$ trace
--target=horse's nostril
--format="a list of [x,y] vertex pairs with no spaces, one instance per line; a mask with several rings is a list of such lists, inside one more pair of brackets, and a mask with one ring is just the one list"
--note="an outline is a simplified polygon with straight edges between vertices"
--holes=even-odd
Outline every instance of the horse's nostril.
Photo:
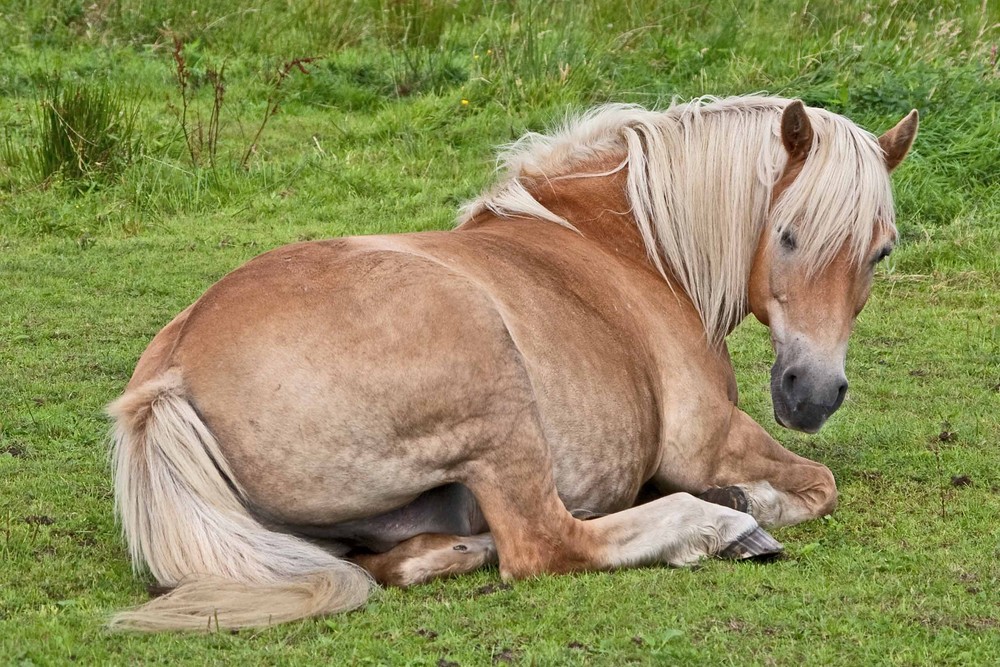
[[838,394],[837,398],[836,403],[839,406],[845,398],[846,392],[848,388],[848,382],[843,382],[838,389]]
[[791,392],[796,382],[797,378],[795,373],[788,372],[784,375],[783,380],[783,387],[786,392]]

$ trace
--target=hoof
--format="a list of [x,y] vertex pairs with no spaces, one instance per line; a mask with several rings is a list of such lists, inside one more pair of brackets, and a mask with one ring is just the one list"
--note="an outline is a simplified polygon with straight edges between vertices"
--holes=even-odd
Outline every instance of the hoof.
[[783,545],[777,541],[764,530],[758,527],[732,542],[719,552],[718,557],[735,560],[745,560],[749,559],[760,560],[771,560],[777,558],[783,551]]
[[744,513],[750,513],[750,506],[749,497],[743,488],[736,486],[727,486],[710,488],[698,496],[699,499],[715,504],[731,508]]

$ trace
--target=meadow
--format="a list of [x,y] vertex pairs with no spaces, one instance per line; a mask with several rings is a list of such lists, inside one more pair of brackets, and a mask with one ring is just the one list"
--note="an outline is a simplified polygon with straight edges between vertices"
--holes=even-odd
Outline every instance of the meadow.
[[[863,2],[604,0],[589,3],[467,0],[175,0],[4,0],[0,13],[0,664],[390,664],[395,665],[618,664],[995,664],[1000,649],[1000,3],[935,1]],[[260,630],[190,636],[112,635],[103,625],[111,611],[146,600],[149,580],[132,573],[113,515],[104,405],[121,393],[142,350],[159,329],[226,272],[267,249],[308,238],[450,228],[459,205],[492,183],[495,147],[597,103],[616,101],[664,107],[672,99],[761,91],[794,97],[845,115],[878,134],[918,107],[922,125],[912,154],[894,174],[900,245],[878,274],[872,298],[859,320],[848,357],[849,397],[820,435],[787,432],[773,422],[767,384],[772,355],[765,328],[748,320],[730,337],[745,409],[792,450],[831,466],[841,489],[840,507],[832,517],[776,532],[788,553],[769,565],[710,561],[689,569],[656,568],[502,583],[496,569],[406,590],[383,590],[358,612]]]

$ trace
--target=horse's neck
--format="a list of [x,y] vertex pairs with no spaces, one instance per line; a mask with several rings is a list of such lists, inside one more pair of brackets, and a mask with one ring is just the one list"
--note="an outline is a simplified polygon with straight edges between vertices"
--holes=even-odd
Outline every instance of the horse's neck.
[[[529,191],[538,202],[570,223],[588,239],[600,244],[613,252],[620,258],[640,264],[652,271],[656,271],[631,211],[631,206],[626,193],[627,167],[607,175],[571,178],[535,179],[526,184]],[[685,293],[673,271],[673,267],[664,261],[665,281],[676,293]],[[609,164],[586,169],[591,173],[602,173],[620,164],[620,160],[612,160]],[[726,336],[750,313],[745,307],[734,321],[729,323]]]
[[[651,271],[656,271],[631,211],[631,206],[627,196],[628,167],[612,171],[622,162],[619,157],[579,170],[584,174],[603,174],[598,176],[558,177],[552,178],[521,176],[521,182],[536,201],[550,211],[565,220],[590,241],[602,246],[622,260],[631,262]],[[467,229],[499,222],[494,214],[484,209],[461,226]],[[665,283],[677,295],[690,301],[670,265],[664,262]],[[743,311],[735,322],[729,323],[727,334],[748,314]],[[556,223],[539,221],[539,225],[551,225]]]

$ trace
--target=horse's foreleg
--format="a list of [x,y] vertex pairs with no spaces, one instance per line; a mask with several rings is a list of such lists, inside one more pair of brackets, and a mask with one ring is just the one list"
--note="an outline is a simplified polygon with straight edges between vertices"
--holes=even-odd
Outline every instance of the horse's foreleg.
[[687,493],[675,493],[643,505],[593,520],[586,524],[601,539],[601,569],[608,569],[660,563],[676,566],[689,565],[708,555],[738,560],[771,556],[782,552],[782,545],[761,529],[753,518],[745,513],[699,499]]
[[793,453],[783,447],[745,413],[735,409],[729,436],[718,456],[711,479],[706,480],[711,487],[700,495],[706,500],[750,513],[764,526],[790,525],[829,514],[836,508],[837,490],[833,475],[827,467]]

